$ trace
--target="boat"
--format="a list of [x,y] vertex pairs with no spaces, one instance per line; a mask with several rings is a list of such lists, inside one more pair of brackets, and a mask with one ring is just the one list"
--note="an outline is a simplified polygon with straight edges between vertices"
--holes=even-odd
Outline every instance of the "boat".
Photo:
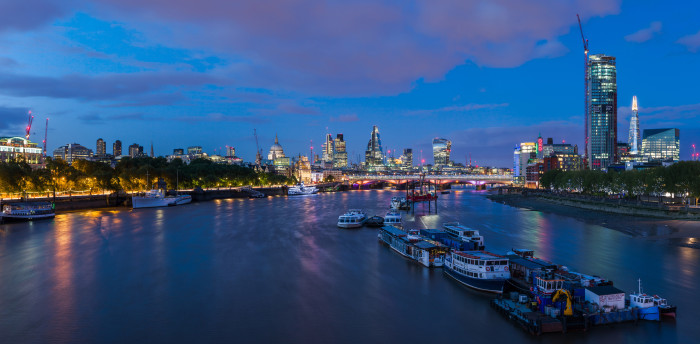
[[403,231],[393,226],[383,226],[378,235],[378,239],[396,252],[409,259],[414,260],[427,267],[440,267],[444,265],[447,248],[436,241],[426,239],[420,236],[418,230]]
[[638,293],[630,293],[630,307],[635,308],[639,308],[639,319],[644,320],[660,321],[660,316],[667,316],[675,318],[676,306],[672,306],[668,305],[667,300],[656,295],[648,295],[642,292],[641,281],[639,278],[638,283]]
[[384,220],[384,225],[387,226],[394,226],[398,228],[402,228],[402,218],[401,213],[395,210],[391,210],[385,215]]
[[384,226],[384,218],[383,218],[379,216],[374,216],[369,218],[368,218],[366,222],[365,223],[366,226],[371,227],[380,227]]
[[337,226],[341,228],[358,228],[364,225],[365,221],[367,221],[367,217],[365,213],[361,210],[357,209],[351,209],[344,214],[339,216]]
[[[132,196],[132,209],[144,208],[164,207],[176,205],[177,199],[174,197],[166,197],[162,189],[153,189],[148,191],[142,196]],[[191,202],[191,196],[190,199]]]
[[437,200],[438,196],[433,192],[429,192],[427,193],[421,193],[409,194],[407,200],[410,202],[428,202]]
[[288,191],[288,195],[309,195],[318,193],[319,189],[313,186],[305,186],[303,182],[289,188]]
[[441,194],[450,194],[450,190],[443,190],[442,189]]
[[23,202],[11,203],[2,205],[0,213],[0,220],[5,221],[21,221],[51,218],[55,216],[55,204],[51,202],[40,202],[27,201]]
[[181,195],[177,194],[179,195],[165,197],[168,198],[172,199],[175,201],[173,203],[168,205],[182,205],[191,203],[192,199],[192,195]]
[[443,271],[450,277],[467,286],[476,290],[494,293],[501,294],[506,280],[510,278],[510,274],[508,266],[508,258],[500,255],[485,251],[451,251],[446,257]]
[[485,250],[484,240],[483,236],[480,235],[479,231],[470,228],[463,225],[458,222],[449,222],[443,224],[443,227],[447,233],[449,235],[459,240],[466,242],[472,242],[478,245],[477,250]]
[[401,206],[401,198],[399,197],[392,197],[390,205],[390,209],[399,210]]

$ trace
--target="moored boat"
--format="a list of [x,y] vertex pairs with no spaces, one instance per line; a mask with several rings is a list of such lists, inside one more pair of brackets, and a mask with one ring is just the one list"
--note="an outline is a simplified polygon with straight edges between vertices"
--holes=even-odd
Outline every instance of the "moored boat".
[[369,218],[368,218],[366,222],[365,223],[366,226],[371,227],[382,227],[384,224],[384,218],[383,218],[379,216],[374,216]]
[[427,267],[440,267],[444,265],[447,248],[436,241],[429,240],[421,237],[418,230],[403,231],[393,226],[383,226],[378,235],[378,239],[389,246],[394,251],[409,259],[414,260]]
[[642,320],[652,320],[659,321],[661,316],[666,316],[675,318],[676,312],[676,306],[668,305],[667,300],[657,295],[648,295],[642,292],[641,279],[638,279],[638,293],[630,293],[630,307],[639,308],[639,318]]
[[466,242],[472,242],[479,246],[478,247],[477,250],[485,250],[484,238],[480,234],[478,230],[472,229],[463,225],[458,222],[449,222],[442,225],[444,229],[447,234],[459,240]]
[[2,208],[0,212],[0,220],[5,221],[21,221],[51,218],[55,216],[55,204],[51,202],[39,202],[27,201],[25,202],[11,203],[2,205]]
[[401,213],[395,210],[391,210],[385,215],[384,220],[384,226],[394,226],[400,228],[402,228],[402,218]]
[[477,290],[499,294],[503,292],[503,288],[506,281],[510,276],[507,257],[484,251],[452,251],[447,256],[445,260],[444,271],[448,276],[469,287]]
[[341,228],[358,228],[364,225],[367,218],[366,214],[361,210],[357,209],[351,209],[343,215],[339,216],[337,226]]
[[142,196],[132,196],[132,208],[135,209],[142,208],[165,207],[175,205],[176,201],[175,197],[166,197],[162,189],[154,189],[149,191],[148,191]]
[[293,195],[310,195],[318,193],[319,189],[313,186],[305,186],[303,182],[302,182],[288,189],[288,195],[292,196]]

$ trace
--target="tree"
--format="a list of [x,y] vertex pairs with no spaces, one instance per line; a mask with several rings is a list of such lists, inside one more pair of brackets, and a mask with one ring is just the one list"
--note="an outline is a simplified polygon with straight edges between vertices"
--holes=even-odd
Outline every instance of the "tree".
[[333,182],[335,181],[335,177],[331,175],[327,175],[324,179],[324,182],[329,183]]

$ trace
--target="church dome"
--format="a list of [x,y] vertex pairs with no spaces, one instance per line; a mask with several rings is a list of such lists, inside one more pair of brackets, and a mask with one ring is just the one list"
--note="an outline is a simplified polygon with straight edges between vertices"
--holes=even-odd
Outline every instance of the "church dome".
[[274,144],[271,146],[268,155],[268,160],[272,160],[285,157],[282,146],[279,143],[277,135],[276,135]]

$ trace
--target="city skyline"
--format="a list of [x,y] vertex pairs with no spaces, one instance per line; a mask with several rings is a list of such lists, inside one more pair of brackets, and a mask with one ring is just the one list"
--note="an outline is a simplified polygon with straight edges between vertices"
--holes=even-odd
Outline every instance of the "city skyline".
[[[76,141],[93,150],[96,138],[150,147],[152,141],[156,155],[169,155],[174,148],[201,145],[206,152],[224,152],[229,145],[247,162],[255,159],[254,127],[258,129],[261,148],[269,146],[278,133],[289,155],[307,154],[309,140],[322,143],[326,132],[344,134],[348,159],[354,160],[366,150],[367,133],[374,124],[381,130],[384,148],[398,153],[407,147],[427,158],[434,136],[452,140],[452,160],[464,164],[469,154],[477,165],[512,166],[512,146],[533,139],[538,133],[584,147],[582,56],[576,13],[581,14],[585,35],[590,41],[590,53],[617,57],[618,108],[617,139],[623,143],[628,135],[632,95],[639,98],[639,129],[679,128],[681,132],[681,159],[690,159],[691,144],[700,142],[700,109],[693,86],[700,74],[693,66],[699,63],[700,27],[692,15],[699,5],[689,4],[688,14],[672,14],[662,3],[592,2],[580,6],[565,4],[553,10],[539,4],[521,5],[537,13],[520,16],[521,4],[502,2],[494,10],[493,24],[480,17],[470,21],[469,11],[480,8],[476,2],[428,9],[420,2],[412,9],[381,2],[371,5],[333,4],[314,12],[279,4],[276,11],[259,13],[245,1],[234,5],[204,0],[195,11],[158,12],[158,1],[143,1],[138,6],[104,1],[87,6],[35,0],[35,12],[21,6],[0,13],[0,38],[7,48],[0,56],[0,136],[22,136],[28,109],[37,117],[29,140],[42,142],[44,118],[50,117],[47,152]],[[223,23],[231,23],[202,41],[194,33]],[[262,26],[230,12],[254,11]],[[360,32],[352,26],[361,19],[368,24]],[[650,73],[651,65],[664,66],[664,73]],[[373,60],[363,56],[369,50],[377,53]],[[286,10],[297,15],[287,19],[280,13]],[[397,42],[398,47],[382,43]]]

